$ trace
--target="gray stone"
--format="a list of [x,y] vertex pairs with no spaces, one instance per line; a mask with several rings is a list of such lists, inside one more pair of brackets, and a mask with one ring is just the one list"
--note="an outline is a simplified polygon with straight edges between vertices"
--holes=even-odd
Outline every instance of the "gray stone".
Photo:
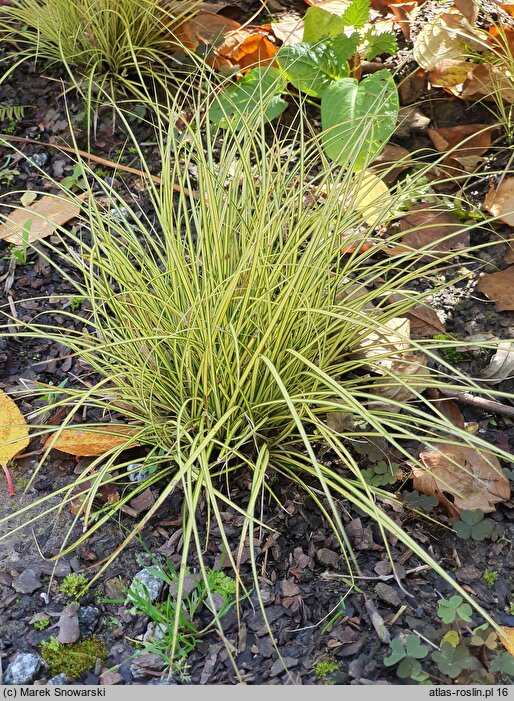
[[32,593],[42,586],[39,573],[32,569],[26,569],[17,576],[13,583],[13,587],[17,593],[30,594]]
[[29,684],[33,681],[40,669],[41,665],[41,660],[38,655],[31,653],[20,653],[13,662],[9,664],[4,673],[4,683],[7,685],[24,685]]
[[85,637],[92,635],[97,626],[100,614],[100,610],[96,607],[91,605],[81,606],[78,611],[78,617],[80,634]]
[[393,606],[398,606],[401,604],[402,598],[395,588],[383,582],[379,582],[375,587],[375,591],[380,599]]
[[48,161],[48,154],[43,152],[39,152],[41,153],[36,153],[31,156],[29,160],[31,164],[36,167],[43,168]]
[[59,674],[55,676],[48,680],[47,685],[65,685],[68,683],[68,679],[66,675],[63,673],[59,673]]
[[151,672],[158,671],[162,671],[165,663],[161,654],[146,652],[148,653],[142,653],[136,656],[130,667],[130,671],[134,679],[141,678],[148,676],[153,676]]
[[138,591],[141,593],[143,586],[146,588],[150,601],[155,601],[158,597],[162,589],[163,581],[157,577],[148,569],[144,568],[136,574],[130,586],[130,590],[134,591]]
[[163,624],[159,623],[150,622],[143,636],[143,642],[150,642],[159,640],[163,639],[166,632],[166,628]]

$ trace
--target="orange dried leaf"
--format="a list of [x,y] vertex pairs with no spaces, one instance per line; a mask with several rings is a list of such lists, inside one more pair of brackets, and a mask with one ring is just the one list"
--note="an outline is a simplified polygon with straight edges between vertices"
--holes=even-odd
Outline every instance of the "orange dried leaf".
[[217,54],[243,69],[248,69],[257,65],[268,65],[274,62],[274,56],[279,48],[268,39],[268,32],[260,28],[244,27],[243,28],[227,33],[223,42],[216,50]]
[[277,22],[274,22],[268,25],[264,25],[264,28],[268,29],[283,45],[290,45],[298,43],[303,40],[304,20],[296,17],[284,18]]
[[495,273],[485,274],[480,277],[478,284],[478,290],[487,296],[489,299],[494,301],[497,311],[514,311],[514,266],[510,266],[504,270]]
[[237,29],[241,26],[239,23],[224,16],[210,12],[201,12],[180,25],[175,32],[175,36],[178,42],[188,49],[193,51],[200,45],[214,44],[224,37],[227,32]]
[[473,25],[476,21],[478,17],[478,5],[476,0],[454,0],[454,5],[457,10],[462,14],[469,23]]
[[127,441],[127,437],[137,435],[138,429],[122,425],[109,425],[96,429],[64,429],[56,436],[50,435],[44,445],[44,449],[53,448],[77,457],[96,456],[101,455],[114,448],[124,445],[126,450],[138,444],[132,441]]
[[473,447],[439,444],[432,449],[421,453],[420,459],[426,468],[413,467],[413,488],[425,494],[436,497],[452,516],[458,516],[462,511],[479,509],[485,513],[495,511],[495,504],[510,499],[510,482],[502,472],[501,465],[495,456],[481,452]]
[[503,634],[499,637],[502,644],[506,650],[510,655],[514,656],[514,628],[510,627],[502,627],[501,629]]
[[0,227],[0,239],[16,245],[21,245],[25,243],[32,243],[37,240],[50,236],[61,226],[65,224],[70,220],[78,216],[81,207],[81,203],[88,194],[84,193],[75,198],[64,196],[46,195],[28,207],[12,211]]

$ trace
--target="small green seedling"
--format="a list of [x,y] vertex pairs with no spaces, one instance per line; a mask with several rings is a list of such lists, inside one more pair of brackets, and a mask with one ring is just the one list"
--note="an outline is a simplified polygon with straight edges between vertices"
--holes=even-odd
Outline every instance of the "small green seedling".
[[23,224],[23,228],[21,234],[21,247],[17,246],[12,246],[10,250],[15,259],[22,265],[25,265],[27,262],[27,254],[28,244],[31,226],[32,226],[33,220],[28,220]]
[[466,510],[461,513],[460,520],[454,523],[454,530],[460,539],[472,539],[476,541],[481,541],[488,537],[492,532],[494,528],[494,522],[490,519],[484,517],[484,513],[478,509],[476,510]]
[[390,648],[391,654],[384,659],[384,665],[391,666],[398,664],[396,671],[397,676],[401,679],[410,678],[417,681],[424,681],[427,676],[423,671],[419,660],[426,658],[429,652],[429,647],[422,644],[417,636],[413,634],[409,634],[404,637],[397,637],[391,641]]
[[86,183],[84,170],[82,164],[76,164],[72,173],[72,174],[64,178],[60,183],[63,188],[69,189],[73,189],[75,186],[81,189],[84,189]]
[[59,591],[74,599],[78,599],[84,592],[87,586],[88,582],[87,578],[83,575],[78,573],[71,573],[65,577],[59,589]]
[[472,630],[472,636],[470,640],[470,645],[476,647],[482,647],[488,650],[495,650],[498,646],[498,637],[496,632],[486,623]]
[[464,602],[463,598],[459,595],[454,595],[448,600],[440,599],[438,602],[438,615],[445,624],[450,624],[458,620],[459,620],[469,623],[472,621],[472,609],[470,605]]
[[42,616],[42,617],[35,621],[34,621],[33,625],[36,630],[41,631],[45,629],[49,626],[50,622],[50,620],[48,616]]
[[322,679],[326,677],[339,671],[340,669],[340,665],[337,661],[333,659],[327,660],[321,660],[316,663],[314,667],[314,673],[318,679]]
[[509,480],[514,481],[514,468],[503,468],[503,473]]
[[74,311],[79,311],[82,307],[84,301],[84,297],[76,296],[78,297],[72,297],[70,300],[70,308]]
[[505,610],[509,615],[514,616],[514,602],[510,602],[510,603],[506,608],[505,606]]
[[500,574],[496,571],[492,570],[485,570],[483,574],[483,578],[485,582],[486,582],[488,586],[492,587],[498,578]]
[[377,463],[361,471],[361,473],[365,481],[371,486],[386,486],[397,482],[401,471],[398,465],[394,463],[389,464],[382,460]]

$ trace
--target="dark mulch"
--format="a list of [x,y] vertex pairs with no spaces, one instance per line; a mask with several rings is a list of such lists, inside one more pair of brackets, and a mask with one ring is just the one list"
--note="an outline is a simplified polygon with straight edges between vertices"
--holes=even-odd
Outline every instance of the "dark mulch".
[[[333,683],[397,683],[396,673],[382,664],[389,648],[380,638],[371,618],[382,617],[391,637],[403,630],[416,630],[432,640],[438,624],[436,600],[451,593],[449,585],[431,571],[419,570],[420,561],[391,538],[391,555],[406,571],[401,588],[387,570],[388,559],[377,528],[371,520],[342,502],[340,510],[361,569],[353,591],[334,536],[309,498],[287,483],[274,484],[282,505],[263,503],[263,520],[271,529],[256,533],[260,591],[279,650],[290,671],[286,674],[270,641],[255,591],[241,603],[240,622],[233,609],[223,620],[224,633],[233,646],[233,656],[242,679],[251,684],[315,684],[314,664],[329,656],[341,662],[341,671],[332,677]],[[46,558],[56,554],[73,517],[64,511],[57,522],[55,512],[13,534],[0,544],[0,654],[4,668],[19,651],[39,651],[41,642],[57,632],[55,627],[38,632],[31,622],[35,614],[45,612],[54,624],[69,600],[58,590],[64,576],[73,571],[92,577],[106,555],[114,550],[134,521],[126,514],[120,523],[112,522],[54,566]],[[31,105],[24,118],[15,125],[16,135],[43,141],[41,146],[22,146],[23,153],[33,161],[12,157],[0,174],[5,201],[17,201],[14,191],[46,188],[40,169],[59,180],[73,171],[68,157],[42,144],[52,140],[69,142],[67,108],[79,145],[85,146],[81,101],[71,92],[64,101],[55,84],[29,66],[19,69],[1,89],[2,103]],[[504,612],[511,602],[514,567],[511,554],[514,525],[514,501],[501,505],[491,517],[505,528],[503,537],[495,542],[462,542],[447,527],[450,523],[442,511],[434,512],[441,524],[417,521],[405,511],[388,510],[501,624],[514,626],[514,617]],[[143,676],[135,677],[131,657],[136,649],[132,641],[145,632],[148,621],[131,615],[126,605],[103,603],[103,598],[119,594],[120,582],[127,587],[146,554],[139,544],[131,544],[79,603],[94,608],[89,629],[106,643],[110,655],[105,664],[74,682],[96,684],[107,670],[119,664],[118,676],[104,676],[104,683],[148,683],[161,673],[148,659]],[[68,308],[75,291],[37,252],[30,252],[27,265],[14,265],[4,243],[0,267],[0,279],[23,321],[43,313],[40,319],[59,327],[71,323],[59,313]],[[491,234],[491,243],[469,267],[472,284],[456,283],[433,302],[446,314],[448,331],[459,337],[489,331],[501,338],[514,337],[514,314],[494,312],[493,305],[473,290],[480,271],[491,271],[502,261],[505,248],[497,234]],[[57,383],[83,375],[79,361],[69,357],[67,346],[21,338],[14,333],[0,341],[0,387],[14,393],[39,381]],[[19,459],[12,469],[18,495],[10,500],[3,485],[0,494],[0,514],[43,497],[66,483],[85,465],[61,455],[49,458],[23,497],[23,487],[33,475],[38,456]],[[482,106],[470,106],[439,92],[427,95],[424,85],[411,78],[403,88],[404,105],[423,100],[420,110],[437,127],[493,120]],[[189,660],[192,683],[231,684],[237,680],[227,651],[215,632],[201,641]],[[141,536],[149,552],[180,565],[179,543],[180,505],[178,497],[170,500]],[[477,421],[481,435],[504,449],[514,451],[513,421],[465,408],[466,421]],[[96,154],[117,160],[125,138],[106,112],[101,114],[93,149]],[[411,149],[430,146],[426,131],[411,120],[396,142]],[[220,561],[221,543],[214,528],[205,553],[206,564],[214,566]],[[223,514],[226,530],[236,548],[241,516],[229,510]],[[486,173],[473,182],[479,196],[488,190],[489,179]],[[500,573],[494,587],[487,586],[482,575],[487,568]],[[117,174],[118,187],[130,191],[137,179]],[[478,371],[475,359],[463,357],[463,369]],[[250,564],[243,556],[242,576],[251,583]],[[512,382],[503,382],[496,388],[511,392]],[[20,399],[19,406],[26,413],[32,407]],[[4,169],[16,170],[7,183]],[[43,668],[38,676],[39,683],[49,676]],[[79,314],[87,318],[86,304]],[[335,624],[326,626],[337,613]]]

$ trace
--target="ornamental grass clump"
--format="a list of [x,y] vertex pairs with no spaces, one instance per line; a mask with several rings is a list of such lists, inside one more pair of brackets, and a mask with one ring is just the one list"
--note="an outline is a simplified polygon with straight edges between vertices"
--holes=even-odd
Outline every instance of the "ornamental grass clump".
[[155,0],[14,0],[0,8],[0,27],[3,32],[3,42],[8,45],[13,41],[16,47],[15,63],[4,75],[8,75],[17,65],[31,59],[64,66],[73,83],[79,84],[84,78],[89,99],[107,89],[111,95],[124,90],[146,98],[148,86],[153,84],[165,86],[179,70],[179,65],[173,56],[178,47],[172,31],[195,9],[196,0],[165,3]]
[[[56,439],[85,417],[89,430],[101,430],[101,417],[119,427],[120,444],[95,460],[73,483],[17,511],[26,523],[39,514],[73,506],[84,531],[78,538],[71,528],[63,542],[63,554],[83,542],[139,494],[151,487],[157,497],[146,513],[140,514],[123,543],[107,558],[106,567],[175,492],[183,501],[182,558],[176,598],[181,599],[187,565],[198,567],[208,588],[208,568],[213,565],[204,547],[210,531],[217,531],[224,560],[235,572],[239,587],[253,587],[265,615],[259,591],[255,531],[269,528],[261,518],[262,503],[279,499],[275,481],[288,482],[305,491],[336,536],[350,581],[359,563],[347,540],[339,504],[350,504],[375,520],[386,544],[390,533],[453,584],[453,580],[379,504],[394,495],[365,479],[351,445],[379,437],[422,468],[407,448],[413,440],[437,451],[443,445],[467,445],[513,459],[451,422],[422,394],[427,387],[453,389],[474,384],[436,355],[441,340],[411,340],[404,315],[424,298],[411,283],[430,276],[436,266],[450,266],[453,253],[444,252],[438,257],[407,249],[394,257],[383,255],[389,243],[375,233],[375,223],[394,218],[395,207],[419,185],[415,176],[397,193],[377,195],[375,178],[365,171],[343,170],[326,159],[319,137],[310,134],[301,113],[293,127],[263,126],[264,97],[254,112],[223,133],[208,123],[201,109],[183,114],[180,95],[172,103],[156,134],[161,162],[160,185],[147,178],[149,204],[139,205],[86,168],[91,185],[80,228],[61,232],[62,247],[49,239],[39,244],[49,262],[71,282],[91,314],[80,318],[80,332],[32,321],[19,333],[64,342],[91,372],[85,385],[59,388],[51,407],[69,411],[61,427],[41,426],[40,433],[53,436],[45,452],[45,459]],[[243,517],[236,549],[226,533],[223,513],[232,508]],[[239,559],[246,546],[255,585],[240,579]],[[115,484],[119,498],[97,506],[102,487]],[[327,467],[318,455],[329,446],[339,465]],[[124,449],[138,445],[144,466],[124,456]],[[373,142],[362,135],[373,123],[359,123],[356,144]],[[438,359],[438,370],[428,371],[425,358]],[[151,170],[134,138],[147,176]],[[76,312],[58,312],[76,322]],[[14,517],[0,518],[3,528]],[[454,584],[465,600],[471,596]],[[174,641],[180,625],[174,620]],[[121,430],[130,423],[130,435]]]

